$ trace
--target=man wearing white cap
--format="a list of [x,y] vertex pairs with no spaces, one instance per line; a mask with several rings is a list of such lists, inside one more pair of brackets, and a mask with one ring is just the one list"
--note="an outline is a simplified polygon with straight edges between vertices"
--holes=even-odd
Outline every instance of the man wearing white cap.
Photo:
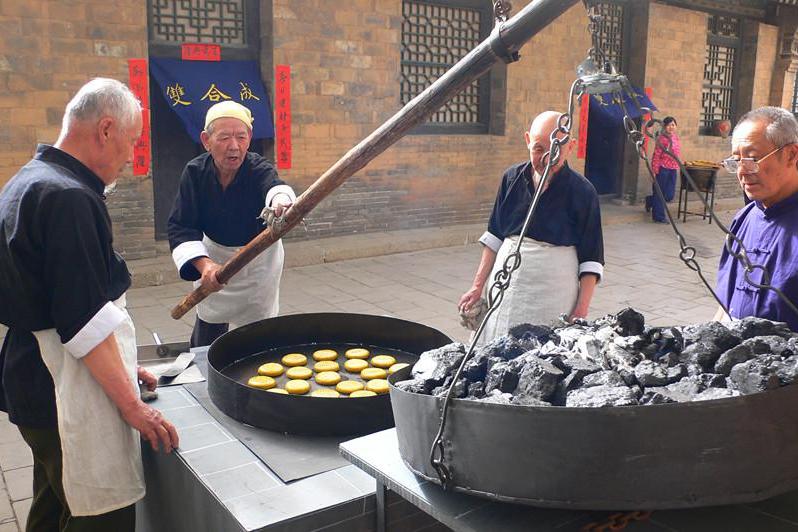
[[229,100],[213,105],[207,112],[201,141],[207,152],[190,161],[184,169],[175,201],[168,223],[168,236],[173,258],[181,277],[214,292],[197,306],[197,317],[191,339],[191,347],[208,345],[228,330],[231,324],[235,327],[278,315],[279,286],[284,260],[284,249],[280,241],[271,246],[232,278],[226,285],[221,285],[217,278],[218,269],[241,247],[248,243],[264,229],[259,217],[267,206],[279,217],[297,199],[292,188],[279,179],[273,165],[260,155],[248,151],[252,136],[252,114],[245,106]]

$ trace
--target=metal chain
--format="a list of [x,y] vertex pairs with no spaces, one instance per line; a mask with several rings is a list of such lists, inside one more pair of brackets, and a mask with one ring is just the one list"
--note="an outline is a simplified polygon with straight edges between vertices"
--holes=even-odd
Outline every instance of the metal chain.
[[496,272],[493,282],[488,292],[488,309],[473,337],[470,346],[453,377],[446,394],[441,409],[441,421],[430,452],[430,461],[444,489],[449,489],[453,478],[452,467],[446,463],[445,444],[443,436],[446,424],[449,404],[456,384],[459,380],[466,363],[474,354],[476,345],[484,330],[488,320],[502,302],[503,296],[511,281],[513,273],[520,267],[521,261],[520,249],[530,227],[541,196],[550,178],[551,171],[560,161],[563,147],[571,140],[571,128],[573,123],[574,103],[582,93],[582,82],[578,78],[571,86],[568,111],[560,115],[556,127],[550,135],[550,148],[548,153],[544,155],[542,160],[545,164],[545,169],[536,188],[517,242],[513,250],[505,259],[500,270]]
[[624,530],[632,521],[644,521],[649,519],[652,515],[652,511],[631,511],[633,512],[617,513],[609,515],[605,521],[599,522],[592,522],[587,524],[580,529],[580,532],[600,532]]
[[499,22],[506,22],[512,9],[512,6],[510,2],[505,0],[496,0],[493,4],[493,8],[494,16],[495,20]]

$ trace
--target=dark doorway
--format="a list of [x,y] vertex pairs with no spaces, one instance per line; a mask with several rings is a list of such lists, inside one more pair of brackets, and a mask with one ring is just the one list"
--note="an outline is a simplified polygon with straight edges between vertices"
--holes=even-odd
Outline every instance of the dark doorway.
[[585,175],[594,186],[600,195],[613,194],[618,194],[622,178],[623,160],[623,148],[625,140],[625,132],[622,125],[596,110],[592,101],[589,111],[587,143],[585,166]]

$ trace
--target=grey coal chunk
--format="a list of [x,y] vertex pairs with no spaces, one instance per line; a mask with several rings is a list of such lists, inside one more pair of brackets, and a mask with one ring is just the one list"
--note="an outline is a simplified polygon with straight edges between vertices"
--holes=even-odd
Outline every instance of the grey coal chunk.
[[706,388],[700,377],[701,376],[690,376],[682,378],[680,381],[664,386],[671,394],[671,396],[679,402],[687,402],[693,400],[694,396],[701,392]]
[[747,317],[742,319],[733,321],[725,326],[733,333],[743,339],[747,339],[757,336],[777,335],[786,338],[790,338],[793,334],[786,323],[780,322],[775,322],[767,319],[755,317]]
[[777,374],[782,385],[786,385],[794,383],[798,378],[798,355],[793,355],[783,360],[783,361],[777,370]]
[[633,369],[643,358],[640,353],[634,353],[620,347],[613,343],[605,345],[602,351],[602,364],[605,368],[610,369],[633,371]]
[[688,375],[688,370],[686,365],[682,364],[677,364],[667,369],[667,376],[668,380],[667,384],[677,382]]
[[504,360],[509,360],[513,359],[527,351],[531,346],[524,343],[513,337],[505,335],[492,340],[481,348],[480,351],[490,358],[495,357],[501,358]]
[[743,394],[751,394],[773,389],[778,388],[780,384],[780,380],[777,371],[782,364],[776,365],[776,361],[780,362],[779,357],[768,355],[760,356],[742,363],[735,365],[730,372],[729,381],[732,389],[738,390]]
[[645,323],[644,316],[640,313],[629,307],[623,309],[615,315],[614,322],[614,328],[617,333],[622,336],[632,336],[640,334],[644,331]]
[[422,353],[412,370],[412,375],[414,379],[431,381],[436,385],[442,384],[445,378],[454,373],[464,357],[465,353],[465,347],[460,343],[452,343],[433,350]]
[[714,372],[728,376],[734,366],[751,359],[756,356],[752,346],[747,339],[746,341],[732,348],[720,355],[714,366]]
[[[466,397],[468,388],[468,382],[462,378],[457,381],[452,391],[452,398],[461,398]],[[449,384],[445,384],[447,385],[440,386],[432,390],[432,395],[436,396],[441,397],[445,396],[448,392],[449,388]]]
[[765,335],[751,338],[744,340],[743,344],[750,345],[754,354],[772,354],[780,356],[789,356],[794,353],[790,351],[790,347],[787,339],[777,335]]
[[624,379],[615,370],[603,370],[598,372],[586,375],[583,379],[582,384],[583,388],[602,386],[621,387],[625,387],[626,385]]
[[644,335],[629,336],[617,336],[612,340],[614,344],[630,352],[640,351],[651,343],[649,339]]
[[601,344],[605,344],[614,341],[615,338],[620,338],[613,328],[609,326],[599,328],[594,334],[594,336]]
[[568,327],[563,328],[556,330],[559,340],[559,346],[570,352],[574,347],[579,338],[586,334],[587,330],[584,326],[573,325]]
[[397,388],[406,392],[422,394],[430,394],[433,386],[432,382],[428,380],[416,379],[412,380],[407,380],[396,383]]
[[542,345],[548,342],[554,335],[554,330],[550,327],[543,325],[537,325],[526,323],[512,326],[508,332],[509,335],[523,342],[534,339]]
[[472,382],[468,387],[468,396],[471,398],[480,398],[485,397],[485,382]]
[[704,373],[697,377],[701,380],[700,381],[703,388],[702,391],[709,388],[726,388],[726,376],[722,374],[712,373]]
[[701,366],[697,364],[687,363],[685,365],[687,369],[687,376],[697,376],[703,374],[704,370]]
[[647,351],[654,347],[653,353],[650,353],[650,357],[656,361],[667,355],[672,354],[678,354],[683,350],[685,341],[681,332],[678,328],[674,327],[652,329],[648,330],[651,346]]
[[463,368],[462,376],[472,382],[484,381],[488,370],[488,365],[489,357],[487,352],[483,350],[479,350],[468,360],[466,362]]
[[662,356],[657,360],[662,364],[664,364],[671,368],[677,366],[683,366],[680,361],[679,354],[675,352],[671,352]]
[[587,388],[581,388],[568,392],[566,398],[566,407],[599,407],[622,406],[630,406],[639,404],[638,397],[639,389],[634,389],[624,386],[609,386],[604,385]]
[[520,373],[515,390],[515,395],[522,400],[528,398],[532,398],[547,401],[554,393],[559,382],[564,376],[563,371],[559,369],[549,362],[538,357],[528,356],[525,361]]
[[643,405],[659,404],[674,403],[679,402],[673,398],[671,393],[663,388],[653,387],[645,390],[640,399],[640,404]]
[[579,354],[583,359],[594,361],[601,360],[601,351],[604,344],[599,339],[592,335],[588,334],[584,334],[577,339],[572,349],[574,351]]
[[648,360],[644,360],[634,367],[634,374],[638,383],[644,387],[650,387],[663,386],[668,384],[668,368],[658,363]]
[[485,382],[485,393],[490,394],[495,390],[505,393],[509,393],[514,391],[519,381],[519,375],[517,369],[507,362],[500,362],[493,365],[488,372]]
[[482,402],[498,404],[503,404],[507,405],[511,403],[513,399],[513,395],[509,393],[503,393],[498,390],[494,390],[494,392],[481,399]]
[[685,350],[692,344],[699,343],[710,344],[715,347],[711,350],[719,354],[733,347],[741,342],[741,338],[737,335],[733,334],[728,328],[719,322],[715,321],[685,326],[681,331],[685,344]]
[[584,376],[601,371],[601,367],[590,361],[577,357],[563,358],[559,359],[562,365],[556,364],[552,359],[548,360],[562,371],[567,374],[563,381],[566,390],[570,390],[575,388],[581,386]]
[[683,363],[690,364],[695,364],[708,371],[714,369],[714,366],[721,354],[730,348],[724,348],[714,343],[702,340],[689,345],[684,349],[680,355],[680,359]]
[[715,387],[713,388],[709,388],[696,395],[693,400],[696,401],[702,401],[735,397],[741,395],[739,391],[726,388],[719,388]]

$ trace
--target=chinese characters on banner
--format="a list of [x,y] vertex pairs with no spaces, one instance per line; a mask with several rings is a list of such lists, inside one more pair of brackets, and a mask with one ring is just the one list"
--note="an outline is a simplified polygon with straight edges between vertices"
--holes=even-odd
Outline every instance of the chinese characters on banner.
[[150,167],[150,119],[148,105],[149,100],[148,93],[149,82],[148,77],[146,59],[129,59],[129,85],[131,90],[142,104],[142,130],[141,135],[134,147],[133,170],[133,175],[147,175]]
[[577,157],[580,159],[585,159],[586,155],[587,143],[590,98],[589,94],[583,94],[580,99],[580,106],[579,125],[578,138]]
[[275,82],[275,104],[276,156],[278,169],[290,169],[292,156],[291,139],[291,118],[290,95],[290,65],[276,65]]
[[207,61],[221,61],[221,49],[219,45],[207,44],[196,44],[186,43],[181,45],[181,56],[182,60]]
[[[652,87],[645,87],[644,90],[647,97],[648,97],[650,101],[653,95],[653,91]],[[642,126],[645,126],[646,122],[651,119],[651,114],[644,114],[642,120]],[[644,152],[648,147],[648,137],[644,135],[643,140],[643,146]]]

